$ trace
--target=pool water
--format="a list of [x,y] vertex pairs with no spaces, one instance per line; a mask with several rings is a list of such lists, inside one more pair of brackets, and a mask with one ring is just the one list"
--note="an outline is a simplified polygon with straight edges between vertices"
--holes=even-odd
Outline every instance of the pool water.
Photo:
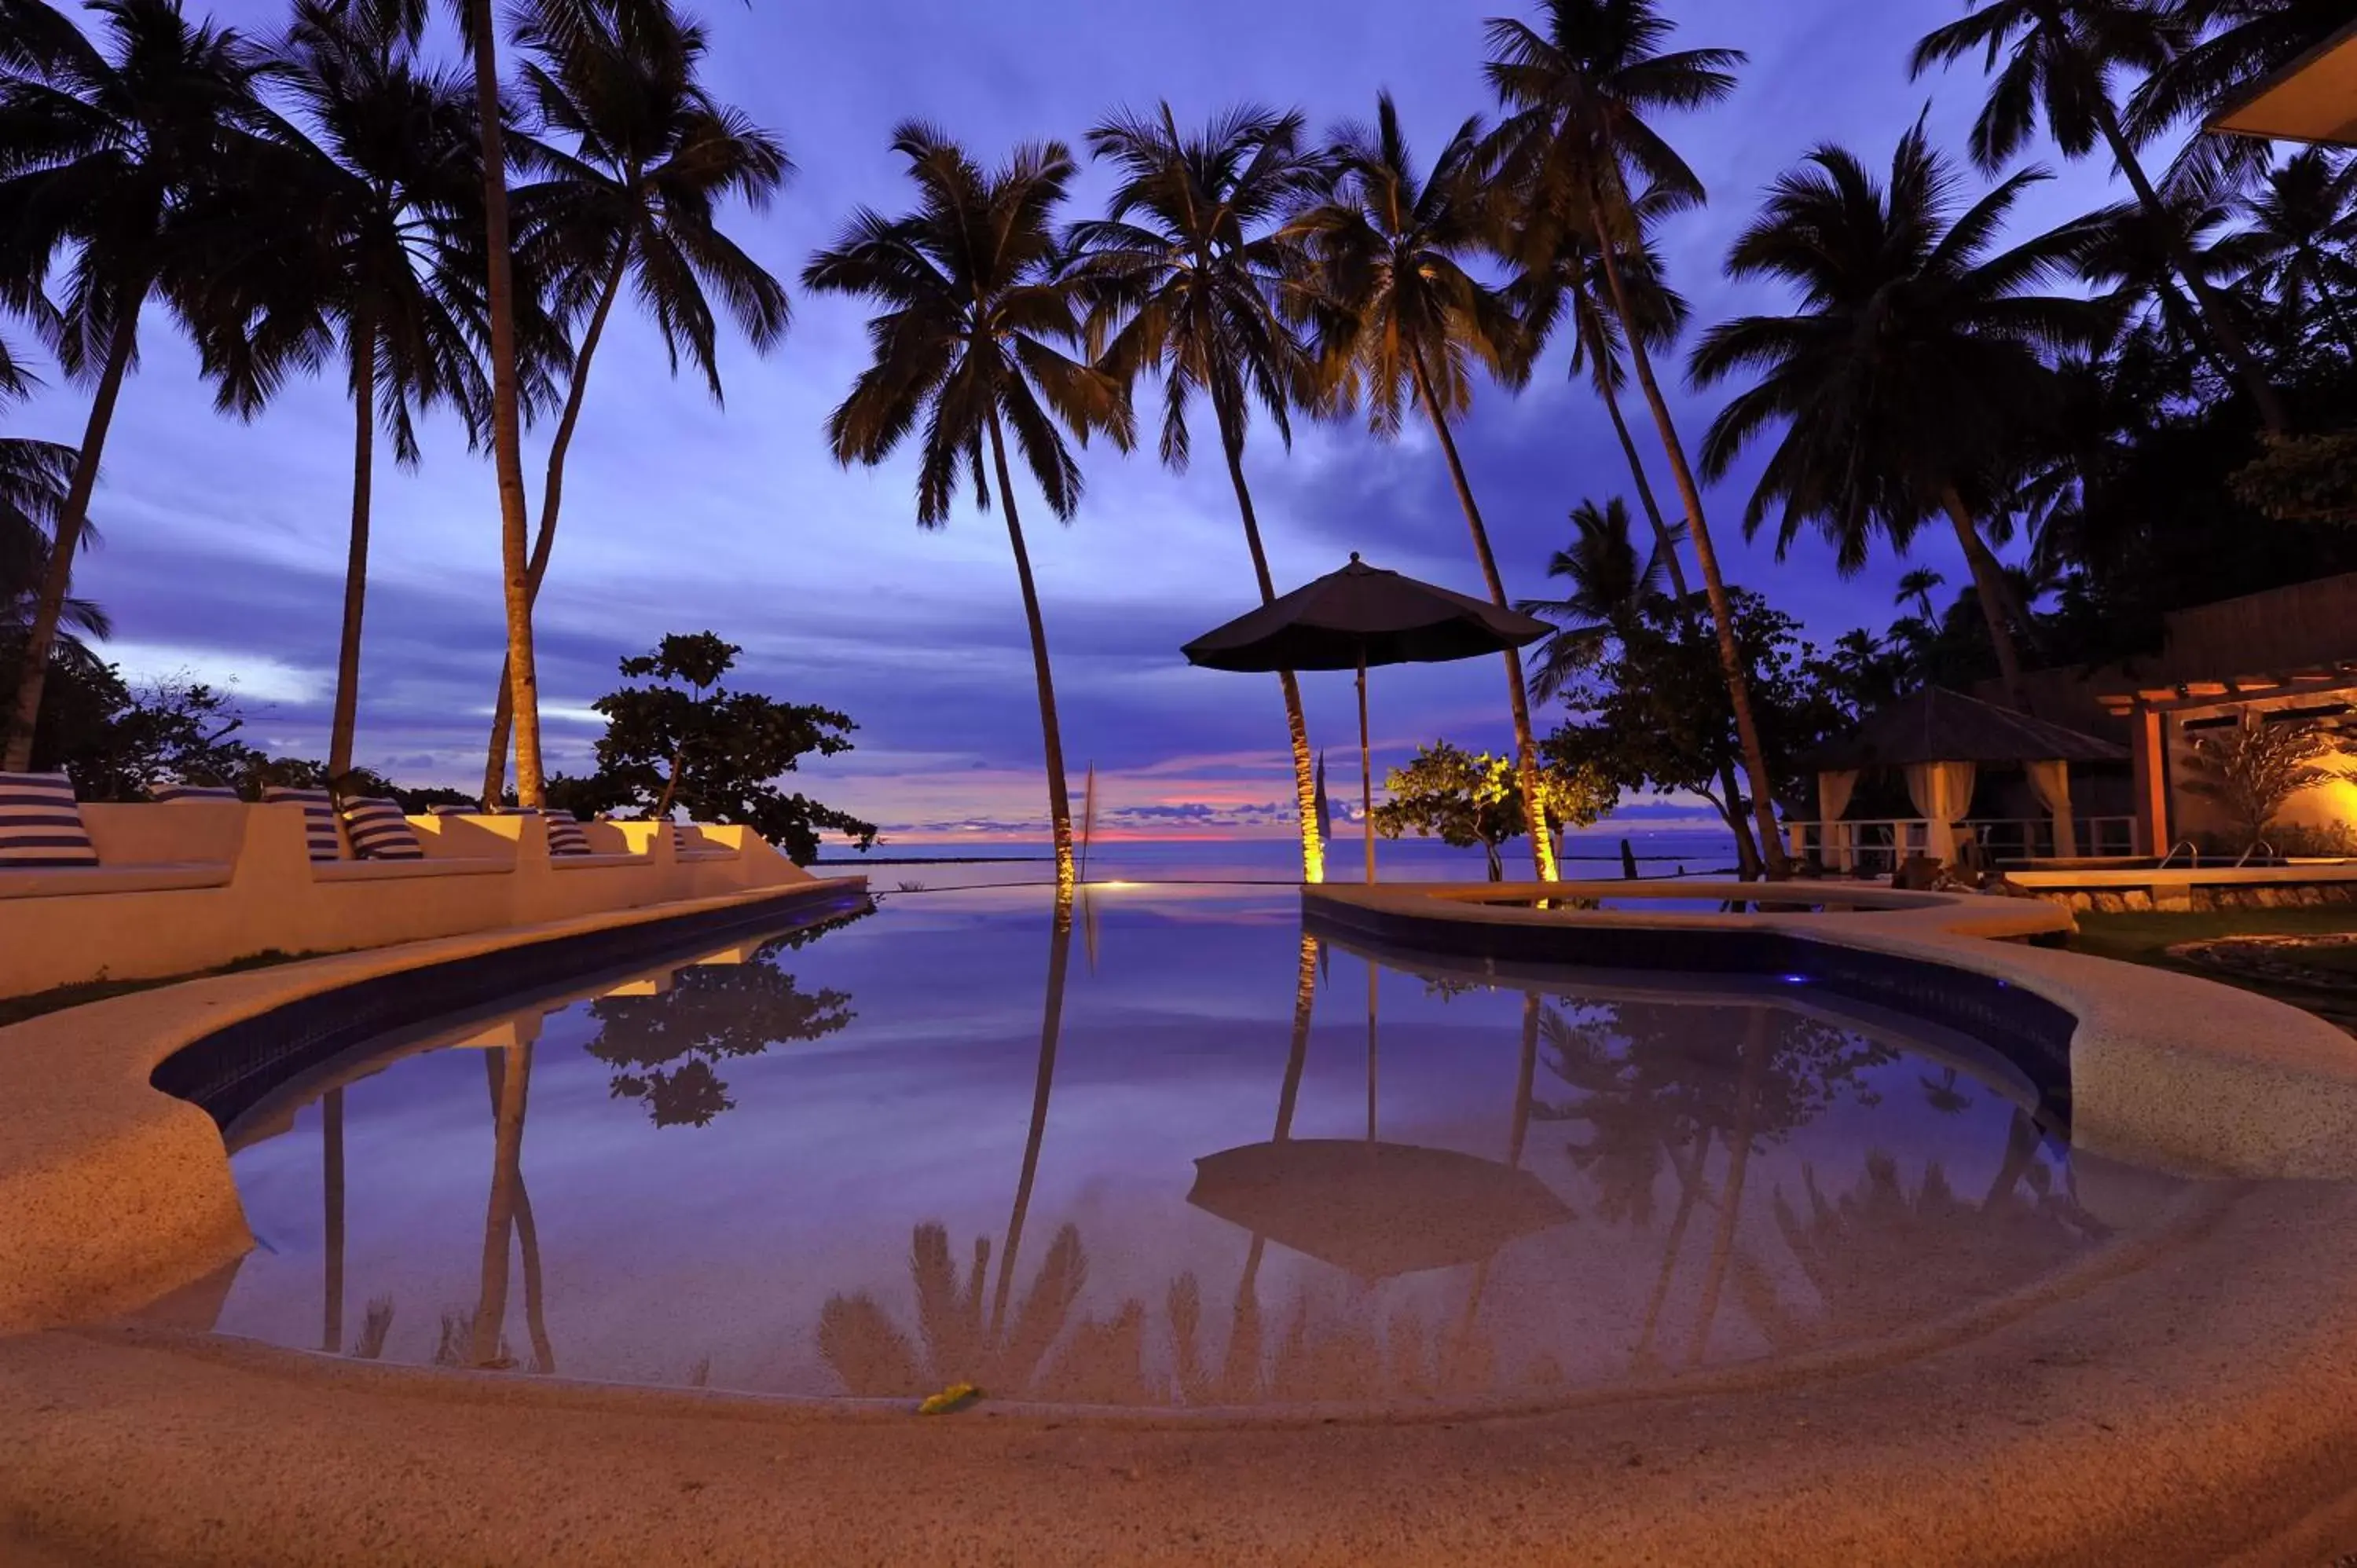
[[576,997],[384,1041],[254,1110],[227,1134],[257,1246],[221,1288],[219,1331],[351,1357],[784,1394],[908,1399],[970,1380],[996,1398],[1121,1405],[1322,1404],[1544,1395],[1872,1339],[2019,1287],[2088,1257],[2168,1208],[2168,1184],[2108,1170],[2097,1202],[2051,1112],[2001,1055],[1942,1029],[1850,1013],[1813,988],[1565,972],[1527,993],[1455,973],[1383,968],[1301,933],[1297,897],[1263,888],[1093,889],[1066,922],[1041,888],[888,896],[875,912],[609,977]]

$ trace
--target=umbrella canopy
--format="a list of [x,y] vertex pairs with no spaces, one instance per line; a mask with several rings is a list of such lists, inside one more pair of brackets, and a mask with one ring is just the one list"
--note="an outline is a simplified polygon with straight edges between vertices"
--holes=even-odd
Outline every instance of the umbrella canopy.
[[1191,664],[1231,671],[1330,671],[1412,662],[1443,662],[1521,648],[1548,636],[1555,628],[1543,620],[1394,572],[1367,566],[1354,552],[1348,564],[1187,643],[1181,650]]
[[1506,1165],[1449,1150],[1358,1140],[1287,1140],[1241,1146],[1200,1158],[1189,1203],[1257,1234],[1367,1280],[1483,1261],[1522,1236],[1570,1221],[1575,1213],[1534,1176]]

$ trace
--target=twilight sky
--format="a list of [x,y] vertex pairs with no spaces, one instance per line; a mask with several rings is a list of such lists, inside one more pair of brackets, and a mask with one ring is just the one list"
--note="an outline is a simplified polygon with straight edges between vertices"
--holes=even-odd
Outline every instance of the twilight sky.
[[[619,313],[600,351],[567,474],[563,527],[539,617],[541,670],[552,765],[580,769],[601,724],[585,704],[615,684],[614,661],[672,631],[713,630],[746,647],[737,683],[848,711],[860,724],[857,751],[806,768],[799,787],[912,840],[952,830],[1043,828],[1036,696],[1003,523],[966,510],[938,533],[915,527],[911,462],[845,472],[825,453],[821,424],[863,360],[862,306],[796,295],[793,330],[768,360],[724,339],[725,413],[696,384],[672,381],[652,328]],[[1129,0],[878,0],[823,5],[706,1],[712,87],[780,134],[801,171],[780,204],[730,225],[745,248],[790,282],[856,203],[902,210],[907,187],[885,142],[894,122],[916,114],[944,124],[988,160],[1019,139],[1080,136],[1105,108],[1169,98],[1184,123],[1240,99],[1302,106],[1315,124],[1371,113],[1378,86],[1393,90],[1423,161],[1465,114],[1491,108],[1479,79],[1480,22],[1505,0],[1208,0],[1153,7]],[[151,311],[139,370],[124,394],[92,517],[107,538],[78,584],[115,615],[114,656],[134,677],[185,672],[234,685],[256,740],[276,751],[324,755],[349,504],[352,414],[335,381],[300,384],[250,424],[213,415],[187,345]],[[1175,476],[1155,464],[1150,441],[1132,456],[1092,447],[1082,510],[1064,528],[1023,488],[1073,773],[1095,762],[1113,825],[1140,832],[1270,832],[1290,785],[1275,681],[1188,669],[1177,645],[1251,606],[1253,586],[1231,493],[1215,461]],[[1748,49],[1739,91],[1723,109],[1663,125],[1708,186],[1713,204],[1670,225],[1662,245],[1700,324],[1781,302],[1725,283],[1717,265],[1767,181],[1821,139],[1843,141],[1878,166],[1927,102],[1937,140],[1959,149],[1983,86],[1975,71],[1906,80],[1910,42],[1959,13],[1958,0],[1677,0],[1678,44]],[[408,784],[475,780],[502,646],[492,473],[447,421],[429,427],[418,471],[380,464],[358,757]],[[1479,593],[1468,536],[1428,432],[1383,446],[1356,424],[1300,428],[1289,455],[1261,427],[1246,459],[1281,591],[1362,552],[1371,561]],[[1557,354],[1519,399],[1485,387],[1459,438],[1512,593],[1537,594],[1574,501],[1629,492],[1629,477],[1602,411]],[[1378,672],[1372,686],[1378,770],[1436,736],[1494,749],[1509,743],[1501,676],[1486,661]],[[1707,498],[1731,579],[1764,590],[1823,637],[1889,619],[1894,564],[1844,583],[1813,543],[1781,564],[1738,537],[1748,471]],[[1344,777],[1355,726],[1348,676],[1305,676],[1312,735]],[[2053,223],[2111,199],[2104,166],[2065,167],[2021,208],[2024,225]],[[19,417],[27,434],[78,439],[87,394],[57,385]],[[257,33],[278,24],[274,0],[221,0],[213,15]],[[1919,560],[1964,581],[1954,547],[1926,530]],[[1674,392],[1691,445],[1719,401]],[[546,433],[526,434],[525,470],[537,508]],[[1109,182],[1091,169],[1077,207],[1100,202]],[[1641,427],[1659,491],[1674,501],[1657,448]],[[913,642],[870,630],[877,621],[928,628]]]

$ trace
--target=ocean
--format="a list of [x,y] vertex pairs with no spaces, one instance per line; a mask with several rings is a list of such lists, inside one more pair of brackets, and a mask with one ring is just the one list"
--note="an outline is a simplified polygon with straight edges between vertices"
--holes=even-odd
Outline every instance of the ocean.
[[[967,840],[894,840],[863,855],[830,844],[815,866],[839,873],[866,870],[877,889],[909,891],[1052,882],[1052,857],[1048,843],[975,843]],[[1291,839],[1204,839],[1100,842],[1090,847],[1085,871],[1090,881],[1298,883],[1300,849]],[[1640,875],[1648,878],[1731,875],[1735,866],[1734,839],[1722,828],[1676,828],[1569,834],[1561,855],[1565,875],[1574,878],[1619,878],[1622,874],[1620,846],[1624,837],[1639,862]],[[1410,838],[1377,841],[1378,878],[1388,881],[1480,881],[1486,877],[1486,858],[1479,848],[1455,849],[1436,840]],[[1329,880],[1361,881],[1363,858],[1359,838],[1346,828],[1328,844]],[[1519,840],[1503,849],[1507,878],[1531,875],[1528,845]]]

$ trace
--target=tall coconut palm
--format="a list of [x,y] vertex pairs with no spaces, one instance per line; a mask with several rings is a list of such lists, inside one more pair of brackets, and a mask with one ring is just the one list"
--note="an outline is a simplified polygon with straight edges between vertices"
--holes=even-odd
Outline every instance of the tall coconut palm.
[[1058,142],[1020,145],[998,169],[986,170],[938,128],[908,121],[892,138],[919,191],[919,207],[898,219],[860,209],[833,246],[814,256],[802,276],[806,288],[868,298],[884,308],[868,325],[874,360],[828,420],[829,445],[840,463],[879,464],[921,424],[917,510],[921,528],[944,525],[962,477],[971,478],[978,509],[990,509],[993,474],[1015,561],[1035,668],[1059,886],[1075,883],[1071,809],[1045,627],[1014,492],[1006,431],[1053,515],[1068,521],[1078,508],[1083,478],[1063,433],[1082,444],[1101,431],[1125,452],[1133,444],[1134,418],[1120,380],[1067,354],[1083,337],[1076,284],[1057,276],[1054,219],[1077,169],[1070,151]]
[[1974,512],[2022,432],[2058,399],[2059,385],[2045,354],[2102,341],[2110,316],[2097,302],[2029,292],[2069,274],[2076,235],[2064,228],[1992,254],[2006,216],[2041,173],[2018,173],[1964,209],[1958,183],[1918,124],[1902,136],[1882,184],[1848,151],[1824,145],[1773,183],[1761,214],[1735,242],[1727,265],[1730,277],[1782,281],[1801,296],[1793,315],[1746,317],[1712,328],[1696,349],[1691,371],[1708,387],[1749,369],[1762,376],[1719,413],[1704,444],[1706,472],[1723,476],[1744,447],[1772,426],[1782,426],[1745,515],[1748,533],[1777,509],[1780,555],[1805,524],[1823,530],[1845,575],[1863,569],[1878,534],[1902,553],[1928,516],[1945,514],[1970,568],[2005,682],[2017,706],[2027,706],[2014,623],[2025,620]]
[[[1210,400],[1263,603],[1276,595],[1242,460],[1254,402],[1289,448],[1289,410],[1309,394],[1310,359],[1281,311],[1286,288],[1299,272],[1297,249],[1279,221],[1311,186],[1320,166],[1302,144],[1303,117],[1252,106],[1228,111],[1194,134],[1181,134],[1167,102],[1156,118],[1115,114],[1090,130],[1090,150],[1121,174],[1104,219],[1073,224],[1067,243],[1078,255],[1075,272],[1090,296],[1089,340],[1101,366],[1127,383],[1148,372],[1160,378],[1166,397],[1160,451],[1164,463],[1183,471],[1190,453],[1188,406],[1199,391]],[[1297,679],[1289,670],[1278,674],[1292,749],[1305,881],[1323,881],[1323,849],[1317,825],[1314,768]]]
[[[0,768],[27,768],[47,672],[116,401],[136,356],[140,307],[155,295],[183,304],[198,288],[180,242],[182,218],[191,196],[229,177],[265,118],[253,90],[262,58],[236,31],[188,21],[174,0],[101,0],[98,39],[38,0],[15,0],[6,13],[8,36],[0,59],[0,304],[48,320],[53,350],[68,374],[94,382],[91,403],[31,616],[12,702],[0,720]],[[61,265],[65,296],[51,317],[42,291],[53,267]]]
[[2349,301],[2357,291],[2357,158],[2334,159],[2320,148],[2307,148],[2269,172],[2243,205],[2248,224],[2235,235],[2238,254],[2250,264],[2244,282],[2273,301],[2288,320],[2293,334],[2323,324],[2344,352],[2357,358],[2357,317]]
[[[1698,632],[1698,618],[1677,547],[1688,533],[1683,522],[1673,528],[1662,512],[1651,479],[1620,407],[1620,393],[1629,381],[1620,320],[1612,309],[1599,247],[1577,211],[1561,211],[1546,201],[1515,200],[1521,211],[1506,229],[1501,252],[1516,273],[1508,289],[1525,322],[1526,348],[1534,354],[1566,317],[1574,328],[1569,367],[1575,377],[1584,367],[1609,416],[1651,528],[1684,624]],[[1663,188],[1643,192],[1631,201],[1640,239],[1620,262],[1623,287],[1632,303],[1634,320],[1653,351],[1669,348],[1682,336],[1690,311],[1685,299],[1669,285],[1660,259],[1646,236],[1658,220],[1692,203],[1686,193]],[[1738,810],[1732,823],[1741,876],[1756,877],[1761,863],[1750,823]],[[1742,797],[1732,761],[1725,765],[1720,781],[1725,800],[1738,802]]]
[[1652,0],[1544,0],[1539,27],[1508,16],[1489,19],[1485,75],[1507,114],[1492,137],[1501,181],[1524,204],[1601,238],[1598,250],[1605,288],[1679,489],[1709,606],[1762,853],[1773,875],[1788,869],[1774,820],[1773,784],[1761,746],[1728,597],[1695,474],[1654,371],[1640,308],[1623,260],[1642,243],[1634,189],[1661,192],[1659,199],[1702,200],[1700,179],[1646,120],[1659,111],[1708,106],[1731,93],[1742,51],[1715,48],[1662,52],[1674,28]]
[[[791,176],[792,166],[776,137],[713,96],[698,78],[708,46],[705,30],[659,0],[645,0],[622,27],[608,16],[560,14],[559,4],[542,4],[519,36],[527,54],[522,81],[539,134],[517,138],[515,162],[533,178],[512,194],[523,249],[535,273],[552,279],[552,306],[558,316],[583,320],[565,400],[551,439],[540,515],[527,565],[527,601],[535,604],[547,571],[561,506],[565,467],[597,349],[618,298],[631,285],[662,337],[674,368],[683,358],[702,373],[716,403],[722,398],[713,295],[759,352],[780,342],[790,321],[786,289],[718,228],[719,209],[733,199],[760,211]],[[503,670],[496,697],[482,798],[496,801],[503,789],[513,714],[511,672]]]
[[414,415],[445,402],[479,435],[487,417],[490,391],[475,350],[483,337],[480,183],[473,93],[463,78],[421,63],[414,37],[384,10],[323,0],[297,0],[292,23],[274,50],[273,74],[292,113],[283,136],[259,150],[252,177],[217,199],[194,203],[190,243],[207,258],[199,338],[223,408],[252,415],[274,393],[289,370],[340,364],[354,407],[353,484],[342,614],[328,767],[331,778],[353,766],[376,442],[382,425],[402,467],[419,463]]
[[[2157,343],[2196,358],[2229,381],[2236,373],[2207,330],[2200,307],[2181,286],[2182,268],[2191,268],[2212,283],[2222,285],[2244,265],[2234,236],[2217,237],[2231,213],[2226,202],[2178,187],[2164,194],[2159,218],[2136,202],[2112,204],[2080,220],[2075,270],[2112,305],[2123,333],[2148,328]],[[2242,323],[2249,317],[2242,300],[2220,287],[2221,308]]]
[[1965,16],[1923,37],[1911,55],[1913,74],[1978,52],[1995,79],[1969,141],[1970,155],[1984,173],[1995,173],[2008,162],[2042,124],[2065,156],[2083,157],[2100,141],[2170,248],[2171,261],[2191,292],[2204,330],[2235,371],[2268,430],[2280,435],[2288,426],[2283,401],[2224,299],[2190,254],[2190,239],[2174,222],[2139,158],[2112,93],[2115,74],[2153,72],[2182,50],[2190,37],[2179,16],[2147,0],[1989,0]]
[[[1365,403],[1372,430],[1386,439],[1397,435],[1410,405],[1423,410],[1437,437],[1491,602],[1502,607],[1509,601],[1449,422],[1469,406],[1476,362],[1512,383],[1528,373],[1519,323],[1508,301],[1467,264],[1485,248],[1491,223],[1479,163],[1480,124],[1470,118],[1458,128],[1424,175],[1418,176],[1392,98],[1383,93],[1374,127],[1345,126],[1337,134],[1330,188],[1286,225],[1310,262],[1309,295],[1302,306],[1314,322],[1321,378],[1337,409]],[[1521,787],[1538,876],[1554,881],[1556,863],[1539,790],[1527,690],[1518,652],[1503,653]]]

